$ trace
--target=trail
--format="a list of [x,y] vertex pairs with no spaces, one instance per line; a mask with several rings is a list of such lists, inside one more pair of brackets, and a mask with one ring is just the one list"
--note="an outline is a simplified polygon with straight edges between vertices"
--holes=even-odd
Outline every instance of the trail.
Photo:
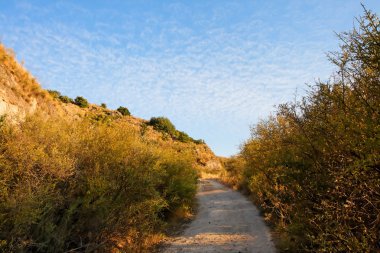
[[238,192],[232,190],[213,180],[203,179],[200,182],[199,191],[197,197],[199,204],[199,211],[196,217],[185,230],[182,235],[174,238],[169,241],[164,253],[191,253],[195,252],[200,253],[216,252],[220,253],[227,252],[231,253],[238,252],[272,253],[276,252],[274,245],[272,241],[269,229],[265,224],[256,207],[242,195]]

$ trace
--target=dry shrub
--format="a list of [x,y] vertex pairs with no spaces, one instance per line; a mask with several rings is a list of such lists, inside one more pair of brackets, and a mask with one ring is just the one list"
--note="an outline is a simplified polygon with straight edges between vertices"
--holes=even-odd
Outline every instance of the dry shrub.
[[0,250],[7,252],[21,251],[34,252],[62,252],[75,249],[79,251],[102,251],[118,248],[119,241],[114,238],[125,238],[122,248],[122,252],[141,252],[150,246],[146,238],[153,238],[155,233],[161,233],[167,218],[179,208],[190,206],[194,196],[196,187],[196,173],[192,167],[193,157],[184,155],[178,156],[176,151],[168,147],[164,149],[142,141],[139,133],[134,130],[125,122],[117,121],[105,124],[86,119],[76,121],[56,118],[47,119],[41,116],[32,116],[18,126],[2,125],[0,139]]
[[240,164],[236,164],[236,158],[230,161],[226,172],[233,178],[232,182],[238,185],[246,185],[252,194],[254,200],[264,211],[265,218],[272,223],[281,234],[280,247],[282,251],[297,252],[378,252],[380,248],[380,141],[380,73],[379,65],[380,53],[380,22],[377,16],[366,10],[363,18],[358,19],[359,28],[339,36],[342,42],[341,51],[330,54],[331,60],[339,69],[330,83],[317,83],[301,101],[281,105],[275,115],[253,127],[251,138],[243,145],[240,156],[244,161],[242,170]]

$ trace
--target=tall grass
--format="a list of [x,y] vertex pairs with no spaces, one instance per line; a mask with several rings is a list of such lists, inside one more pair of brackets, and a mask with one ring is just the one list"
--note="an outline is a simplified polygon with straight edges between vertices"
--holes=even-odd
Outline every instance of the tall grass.
[[162,232],[166,219],[180,208],[189,208],[196,190],[196,173],[192,166],[194,158],[186,152],[179,153],[170,147],[163,147],[141,140],[140,133],[132,129],[129,124],[122,121],[115,121],[105,124],[86,119],[74,120],[34,116],[28,118],[17,126],[13,126],[2,123],[0,137],[0,251],[5,252],[60,252],[71,251],[91,252],[96,250],[101,252],[118,249],[124,252],[142,252],[151,246],[148,241],[153,235]]

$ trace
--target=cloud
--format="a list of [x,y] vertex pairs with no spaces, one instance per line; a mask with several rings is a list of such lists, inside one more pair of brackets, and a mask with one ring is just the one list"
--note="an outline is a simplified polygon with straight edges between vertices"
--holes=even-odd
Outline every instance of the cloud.
[[[192,13],[191,8],[182,3],[168,5],[167,10],[182,14],[191,20],[182,22],[176,15],[168,19],[148,12],[142,14],[142,18],[138,20],[129,15],[116,10],[110,11],[100,10],[94,13],[74,4],[61,4],[49,7],[53,14],[58,8],[62,12],[71,9],[70,17],[81,14],[90,20],[96,19],[95,29],[62,20],[42,23],[34,20],[26,8],[38,8],[34,6],[27,5],[23,15],[33,22],[18,23],[22,16],[4,19],[5,14],[0,12],[0,31],[6,44],[15,48],[18,55],[25,60],[27,66],[38,78],[44,87],[51,89],[57,89],[71,96],[82,95],[97,103],[105,102],[114,108],[120,105],[127,105],[135,115],[147,118],[158,115],[165,115],[171,118],[178,127],[197,137],[209,140],[214,148],[224,154],[231,152],[248,133],[248,126],[271,112],[275,104],[292,100],[296,88],[302,89],[304,82],[311,82],[318,77],[327,78],[331,68],[322,52],[328,51],[323,40],[305,40],[285,23],[277,22],[276,26],[267,22],[257,13],[224,25],[219,25],[227,16],[236,15],[232,12],[242,6],[233,2],[229,8],[215,8],[210,18],[203,12]],[[211,126],[221,128],[214,131],[204,131]],[[228,135],[228,143],[220,144],[225,136]],[[109,15],[117,19],[116,23],[110,22]],[[324,28],[320,27],[315,32],[322,33]],[[317,24],[318,20],[309,25]]]

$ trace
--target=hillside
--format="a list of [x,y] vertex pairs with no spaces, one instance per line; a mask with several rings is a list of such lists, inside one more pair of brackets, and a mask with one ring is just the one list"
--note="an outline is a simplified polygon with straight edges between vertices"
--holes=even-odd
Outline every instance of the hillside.
[[[219,160],[203,141],[193,139],[175,128],[168,119],[161,117],[149,121],[130,116],[127,109],[112,110],[93,104],[88,104],[84,98],[71,99],[60,95],[58,92],[44,90],[27,70],[16,61],[12,52],[1,45],[0,52],[0,252],[147,252],[164,237],[165,230],[170,220],[187,218],[192,211],[198,175],[203,171],[213,171],[220,167]],[[160,122],[170,125],[170,132],[166,127]]]
[[129,116],[123,117],[118,111],[107,109],[95,104],[91,104],[86,108],[82,108],[72,103],[65,103],[47,91],[41,88],[40,84],[36,80],[26,69],[15,60],[15,56],[13,51],[0,44],[0,115],[7,115],[7,119],[13,122],[22,121],[27,116],[37,112],[49,115],[57,115],[62,117],[77,118],[81,118],[86,117],[104,121],[107,120],[113,120],[124,121],[138,132],[144,132],[144,139],[164,145],[173,146],[174,142],[178,149],[191,149],[197,158],[197,165],[202,169],[212,170],[220,168],[219,160],[207,145],[202,143],[198,144],[189,142],[185,143],[169,138],[163,131],[157,131],[151,126],[147,125],[148,121],[134,116]]

